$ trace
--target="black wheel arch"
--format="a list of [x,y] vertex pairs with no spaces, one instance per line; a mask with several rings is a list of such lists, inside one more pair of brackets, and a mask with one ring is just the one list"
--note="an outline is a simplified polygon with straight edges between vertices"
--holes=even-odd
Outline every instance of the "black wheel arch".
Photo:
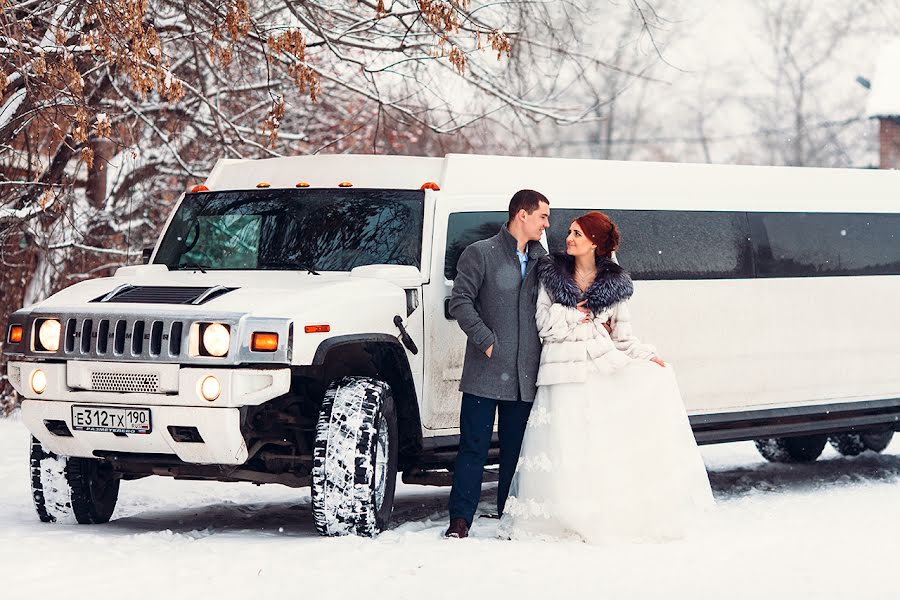
[[399,454],[399,467],[401,471],[415,463],[423,448],[421,418],[416,390],[405,348],[396,337],[386,334],[371,333],[337,336],[323,341],[317,349],[313,359],[311,370],[325,388],[330,382],[345,376],[363,376],[382,380],[390,386],[395,404],[400,441]]

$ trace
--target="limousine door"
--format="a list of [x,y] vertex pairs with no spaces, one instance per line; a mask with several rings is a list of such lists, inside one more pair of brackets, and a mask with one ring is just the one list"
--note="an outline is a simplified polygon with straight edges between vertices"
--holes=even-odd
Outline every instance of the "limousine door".
[[471,243],[495,235],[506,221],[508,198],[470,198],[466,199],[441,197],[437,202],[435,214],[430,283],[425,287],[424,300],[426,331],[425,397],[422,413],[423,424],[426,429],[451,431],[458,429],[461,398],[459,389],[466,343],[466,337],[447,311],[456,271],[456,263],[462,251]]

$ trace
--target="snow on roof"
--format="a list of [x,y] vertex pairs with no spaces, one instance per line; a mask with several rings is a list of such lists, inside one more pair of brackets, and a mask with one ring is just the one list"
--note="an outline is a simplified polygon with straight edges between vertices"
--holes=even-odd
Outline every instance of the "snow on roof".
[[433,181],[439,184],[442,195],[468,199],[492,197],[506,200],[520,188],[536,189],[551,199],[551,203],[619,208],[690,210],[786,210],[847,211],[851,205],[854,212],[898,212],[897,191],[900,187],[900,171],[882,170],[701,164],[450,154],[445,157],[376,156],[339,154],[246,160],[220,159],[205,183],[212,190],[254,189],[259,181],[268,183],[274,188],[293,188],[298,181],[305,181],[315,188],[331,188],[346,180],[358,188],[418,189],[424,182]]
[[900,40],[891,43],[884,47],[877,62],[866,108],[867,117],[895,117],[900,116]]
[[223,159],[218,162],[207,179],[206,184],[210,189],[254,189],[259,182],[265,182],[276,188],[291,188],[301,181],[308,183],[313,187],[336,187],[340,182],[347,181],[352,183],[354,187],[417,189],[427,181],[441,182],[444,159],[440,158],[378,155],[316,155],[252,160]]

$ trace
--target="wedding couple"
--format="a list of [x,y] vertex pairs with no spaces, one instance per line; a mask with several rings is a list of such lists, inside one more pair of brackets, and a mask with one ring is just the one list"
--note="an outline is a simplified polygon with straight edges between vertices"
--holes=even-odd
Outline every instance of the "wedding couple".
[[681,537],[699,514],[713,503],[709,482],[686,415],[672,368],[633,335],[626,301],[633,295],[632,279],[611,257],[619,244],[619,230],[606,215],[594,211],[579,217],[569,225],[565,254],[547,256],[539,241],[549,222],[549,200],[534,190],[519,190],[509,202],[509,221],[496,236],[470,245],[460,257],[449,310],[468,338],[461,386],[460,443],[449,503],[450,523],[446,537],[467,538],[480,498],[483,471],[491,441],[495,416],[499,416],[500,473],[497,500],[502,538],[574,538],[593,543],[616,539],[657,540]]

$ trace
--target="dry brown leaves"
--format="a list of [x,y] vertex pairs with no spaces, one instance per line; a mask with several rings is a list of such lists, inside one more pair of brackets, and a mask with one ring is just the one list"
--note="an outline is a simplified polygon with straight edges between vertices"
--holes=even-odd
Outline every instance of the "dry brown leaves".
[[84,161],[88,169],[92,168],[94,164],[94,153],[93,149],[88,146],[82,147],[81,154],[82,160]]
[[250,15],[248,3],[244,0],[235,0],[227,4],[221,24],[217,22],[213,26],[211,32],[211,40],[208,46],[209,55],[212,61],[227,67],[233,62],[235,46],[245,38],[252,28],[253,24]]
[[267,41],[267,45],[273,53],[282,53],[291,57],[294,62],[289,66],[288,71],[301,93],[305,93],[308,89],[308,95],[313,102],[317,100],[320,87],[319,77],[315,70],[306,63],[306,40],[301,31],[294,29],[278,35],[270,36]]
[[278,96],[274,99],[272,108],[268,111],[267,115],[262,124],[263,135],[269,135],[269,145],[274,144],[277,139],[279,128],[285,113],[285,103],[283,97]]
[[488,35],[488,40],[490,43],[493,50],[497,51],[497,58],[499,61],[505,52],[508,58],[511,52],[511,43],[507,35],[502,30],[495,30]]
[[[446,56],[459,74],[464,74],[467,61],[465,52],[456,44],[450,41],[450,36],[459,33],[461,19],[468,18],[462,13],[470,7],[470,0],[418,0],[419,7],[422,17],[429,26],[440,38],[433,52],[433,56]],[[482,32],[486,35],[488,42],[493,50],[497,52],[497,60],[501,58],[504,53],[509,57],[511,50],[511,43],[507,35],[499,29],[495,29],[489,32],[476,31],[474,35],[476,49],[483,49]],[[445,48],[449,45],[449,51]]]

